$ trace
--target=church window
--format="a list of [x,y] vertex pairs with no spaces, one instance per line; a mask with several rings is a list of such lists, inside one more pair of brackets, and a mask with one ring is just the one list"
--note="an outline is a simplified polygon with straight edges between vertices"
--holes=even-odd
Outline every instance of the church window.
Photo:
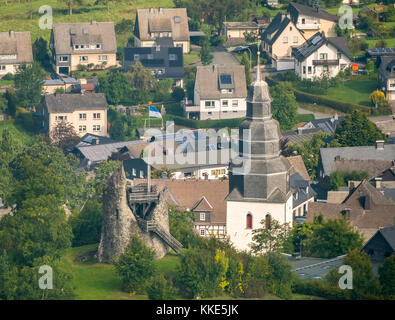
[[265,217],[265,227],[268,229],[272,228],[271,227],[271,215],[269,214],[268,213]]
[[248,229],[252,229],[252,216],[249,212],[249,214],[247,214],[246,219],[246,228]]

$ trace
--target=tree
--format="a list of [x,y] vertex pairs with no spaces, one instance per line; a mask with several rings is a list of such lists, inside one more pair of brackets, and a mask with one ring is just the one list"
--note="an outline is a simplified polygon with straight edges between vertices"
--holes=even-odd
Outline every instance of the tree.
[[200,58],[203,65],[208,65],[212,62],[213,58],[213,56],[210,51],[210,44],[207,38],[203,42],[201,49],[199,53]]
[[17,108],[17,96],[15,90],[12,88],[7,88],[6,91],[5,96],[7,100],[7,111],[10,116],[15,117],[16,112]]
[[335,133],[334,140],[342,146],[358,146],[375,145],[377,140],[386,140],[385,135],[378,129],[374,123],[369,120],[365,114],[360,111],[356,110],[351,113],[352,114],[347,115],[342,123],[337,128]]
[[0,300],[9,300],[13,298],[16,285],[15,282],[16,282],[12,274],[12,266],[9,260],[9,258],[6,251],[4,250],[0,250]]
[[283,246],[288,234],[289,226],[288,224],[281,224],[276,220],[267,215],[265,220],[261,220],[261,224],[264,227],[252,230],[253,236],[252,238],[253,242],[251,245],[252,250],[254,253],[275,252],[282,250]]
[[370,96],[371,99],[373,104],[376,106],[381,107],[387,106],[387,102],[385,98],[385,94],[381,91],[379,90],[375,90]]
[[193,220],[194,218],[194,213],[190,211],[185,212],[176,208],[170,206],[168,211],[169,219],[169,229],[171,234],[186,248],[195,247],[197,238],[198,237],[194,231],[194,224]]
[[382,292],[385,298],[388,299],[394,299],[395,297],[395,279],[394,275],[395,265],[395,255],[391,255],[391,256],[386,258],[383,264],[379,269],[379,278],[382,288]]
[[272,104],[272,113],[274,118],[279,121],[280,127],[282,130],[286,130],[291,129],[296,124],[297,120],[297,106],[296,99],[294,95],[292,87],[290,84],[282,82],[271,88]]
[[108,161],[103,161],[101,162],[99,167],[97,168],[95,172],[95,176],[92,182],[92,186],[96,191],[97,195],[102,193],[102,186],[111,175],[113,173],[122,166],[122,162],[113,160],[106,160]]
[[166,167],[162,167],[159,169],[153,169],[151,172],[151,178],[155,179],[159,179],[163,177],[164,176],[168,177],[166,178],[171,178],[174,173],[174,170],[170,169]]
[[105,76],[99,77],[99,83],[98,92],[103,92],[106,96],[107,100],[110,104],[117,105],[122,102],[129,102],[131,99],[131,90],[128,78],[125,74],[117,70],[112,70]]
[[179,102],[183,100],[185,96],[185,92],[183,88],[179,87],[174,87],[172,93],[172,97],[175,101]]
[[387,44],[386,40],[383,39],[379,40],[377,43],[376,41],[375,47],[378,48],[387,48]]
[[61,1],[65,3],[66,3],[67,6],[69,11],[69,15],[71,16],[73,12],[73,9],[77,3],[78,4],[81,5],[83,1],[81,0],[59,0]]
[[344,186],[346,186],[345,179],[344,181],[344,176],[341,172],[337,171],[335,171],[330,174],[330,188],[328,189],[332,190],[337,191],[339,187]]
[[34,60],[39,62],[43,68],[49,67],[50,65],[50,60],[48,48],[48,42],[44,39],[41,37],[37,39],[34,41],[32,48]]
[[261,255],[257,255],[259,256],[253,258],[251,262],[248,265],[247,273],[245,283],[245,296],[251,298],[262,298],[268,291],[268,276],[270,272],[268,262],[266,258]]
[[177,292],[177,290],[173,287],[172,282],[169,278],[169,280],[166,280],[164,276],[161,273],[160,275],[155,277],[151,284],[147,289],[147,294],[149,299],[152,300],[174,300],[176,296]]
[[154,250],[146,246],[140,238],[135,233],[131,238],[130,243],[123,254],[121,254],[118,260],[114,262],[115,268],[122,281],[122,289],[131,293],[144,293],[147,285],[155,273],[156,269],[154,261],[155,254]]
[[56,124],[56,126],[52,128],[49,134],[49,138],[52,145],[57,147],[61,149],[62,151],[66,152],[71,151],[71,149],[74,145],[79,139],[79,137],[73,125],[66,121],[61,121]]
[[31,107],[36,106],[40,103],[41,99],[41,94],[44,81],[45,77],[45,72],[37,62],[33,62],[33,65],[22,64],[15,75],[15,85],[16,91],[18,98],[19,103],[24,107]]
[[152,90],[154,90],[157,86],[157,81],[152,74],[151,70],[144,68],[141,62],[137,61],[136,63],[131,65],[126,75],[127,75],[130,84],[133,89],[147,93]]
[[292,289],[291,291],[293,277],[292,272],[292,268],[286,257],[278,253],[274,252],[268,252],[265,256],[268,262],[269,269],[269,273],[267,279],[267,283],[269,291],[274,294],[284,299],[289,299],[292,295]]
[[305,251],[307,251],[311,256],[323,258],[331,258],[346,254],[349,250],[358,249],[362,247],[363,240],[359,233],[353,230],[352,226],[350,226],[349,221],[346,217],[338,217],[340,218],[324,220],[325,219],[316,220],[313,228],[313,232],[309,239],[309,244]]
[[102,223],[102,206],[100,202],[96,199],[89,199],[85,204],[85,205],[81,212],[72,214],[69,219],[69,222],[72,229],[73,235],[73,240],[72,242],[73,246],[78,246],[97,243],[100,242]]
[[244,52],[242,57],[241,64],[244,65],[245,69],[245,75],[246,79],[247,87],[250,85],[252,80],[251,81],[250,64],[250,60],[248,56],[247,52]]

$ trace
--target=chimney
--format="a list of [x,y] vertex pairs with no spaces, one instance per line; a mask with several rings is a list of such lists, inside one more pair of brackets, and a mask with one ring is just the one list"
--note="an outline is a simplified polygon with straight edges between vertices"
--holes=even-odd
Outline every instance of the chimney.
[[383,150],[384,148],[384,140],[377,140],[376,143],[376,149],[379,150]]
[[15,33],[14,30],[9,30],[9,36],[10,38],[13,37],[11,38],[15,37]]
[[159,9],[159,13],[163,13],[163,8],[160,7]]
[[96,24],[96,21],[95,20],[91,20],[91,25],[94,24]]

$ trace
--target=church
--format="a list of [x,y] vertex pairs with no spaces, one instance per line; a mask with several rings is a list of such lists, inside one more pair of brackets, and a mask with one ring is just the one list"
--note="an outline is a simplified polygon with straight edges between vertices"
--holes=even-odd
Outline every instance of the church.
[[[290,172],[291,166],[288,160],[280,155],[280,141],[281,135],[278,122],[272,118],[271,99],[267,83],[261,79],[258,70],[256,81],[249,86],[247,101],[247,115],[239,129],[239,156],[233,159],[229,167],[229,193],[226,198],[227,209],[226,220],[227,234],[237,250],[249,250],[252,242],[253,230],[264,227],[270,228],[270,223],[273,218],[282,224],[287,223],[292,224],[292,212],[293,202],[292,191],[290,187]],[[260,221],[264,221],[263,226]]]

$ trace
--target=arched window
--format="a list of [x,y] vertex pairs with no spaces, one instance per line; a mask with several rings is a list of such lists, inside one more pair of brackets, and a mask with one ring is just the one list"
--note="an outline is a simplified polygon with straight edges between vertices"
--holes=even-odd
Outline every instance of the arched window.
[[249,212],[246,217],[246,228],[248,229],[252,229],[252,216]]
[[268,229],[272,228],[271,227],[271,216],[270,214],[266,214],[265,219],[265,227]]

